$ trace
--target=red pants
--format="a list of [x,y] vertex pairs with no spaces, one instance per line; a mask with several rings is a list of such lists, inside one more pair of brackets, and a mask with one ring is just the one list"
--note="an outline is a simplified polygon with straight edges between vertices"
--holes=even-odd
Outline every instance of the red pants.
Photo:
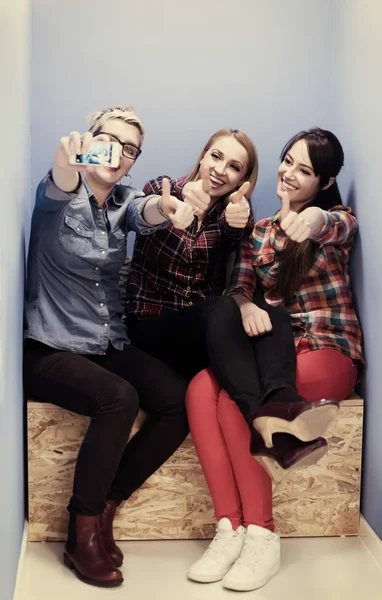
[[[250,431],[238,407],[218,385],[210,370],[206,369],[196,375],[190,383],[186,398],[188,416],[191,432],[197,453],[211,494],[217,520],[228,517],[235,529],[241,524],[245,526],[253,524],[273,530],[272,503],[272,482],[268,475],[249,452],[250,440]],[[323,398],[334,397],[342,400],[348,397],[354,388],[357,377],[357,367],[350,358],[335,350],[325,349],[312,351],[303,340],[297,349],[297,391],[308,400],[319,397]]]

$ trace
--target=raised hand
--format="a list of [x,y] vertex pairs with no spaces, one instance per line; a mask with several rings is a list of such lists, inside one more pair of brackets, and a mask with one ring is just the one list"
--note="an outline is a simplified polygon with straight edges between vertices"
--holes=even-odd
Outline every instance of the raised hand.
[[209,167],[203,166],[200,171],[201,179],[194,182],[189,182],[184,186],[182,194],[183,194],[184,203],[190,206],[194,215],[201,215],[208,211],[211,204],[211,200],[210,193],[211,189],[210,172]]
[[73,131],[70,135],[61,138],[60,143],[56,151],[53,166],[53,179],[58,188],[65,192],[70,192],[75,190],[79,183],[79,172],[89,168],[81,165],[71,165],[68,158],[73,154],[84,153],[88,151],[89,145],[93,138],[92,134],[89,131],[81,136],[78,132]]
[[74,130],[69,136],[62,137],[59,145],[55,153],[54,166],[59,169],[67,169],[71,171],[77,171],[86,170],[87,166],[77,165],[73,165],[69,163],[69,157],[74,154],[86,153],[93,138],[93,136],[89,131],[82,135]]
[[239,189],[231,194],[225,213],[226,220],[229,226],[236,228],[243,228],[247,225],[250,213],[250,206],[248,201],[245,196],[249,189],[251,183],[247,182],[243,183]]
[[324,211],[317,207],[309,207],[299,213],[290,210],[290,202],[288,192],[281,192],[280,197],[282,204],[280,215],[280,225],[290,239],[299,243],[301,243],[318,233],[323,226],[325,221],[324,215]]
[[194,216],[192,208],[184,202],[178,200],[178,199],[171,195],[170,181],[165,178],[162,181],[162,194],[160,202],[162,211],[166,214],[176,229],[185,229],[193,222]]

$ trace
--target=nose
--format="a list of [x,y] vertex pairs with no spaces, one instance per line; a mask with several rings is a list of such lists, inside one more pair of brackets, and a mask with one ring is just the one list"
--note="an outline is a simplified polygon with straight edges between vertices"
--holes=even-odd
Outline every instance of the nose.
[[294,167],[290,165],[290,166],[287,167],[284,172],[284,176],[285,178],[290,180],[294,179],[295,176],[294,171]]
[[223,175],[225,174],[226,168],[226,164],[221,161],[217,164],[216,164],[214,168],[217,173]]

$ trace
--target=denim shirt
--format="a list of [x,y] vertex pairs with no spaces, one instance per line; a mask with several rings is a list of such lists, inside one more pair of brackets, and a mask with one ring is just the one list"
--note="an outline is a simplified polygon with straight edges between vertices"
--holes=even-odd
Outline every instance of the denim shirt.
[[109,341],[116,349],[122,349],[124,344],[129,342],[125,325],[122,321],[123,310],[118,282],[120,269],[125,261],[127,235],[130,229],[140,234],[148,234],[168,226],[168,221],[152,227],[143,219],[142,212],[149,198],[144,196],[143,192],[121,185],[116,186],[104,206],[99,206],[94,196],[82,181],[77,191],[68,194],[56,187],[50,172],[38,186],[32,220],[28,262],[25,314],[26,325],[24,337],[34,339],[55,348],[83,354],[105,354]]

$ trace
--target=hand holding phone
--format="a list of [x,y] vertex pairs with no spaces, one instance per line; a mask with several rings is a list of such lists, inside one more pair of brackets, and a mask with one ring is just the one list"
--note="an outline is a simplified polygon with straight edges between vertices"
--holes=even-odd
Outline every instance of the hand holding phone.
[[78,132],[74,131],[68,136],[61,138],[60,143],[55,156],[54,167],[60,169],[73,171],[81,171],[85,170],[90,166],[100,166],[116,168],[120,165],[121,148],[119,144],[115,142],[95,141],[91,133],[87,132],[81,136]]

